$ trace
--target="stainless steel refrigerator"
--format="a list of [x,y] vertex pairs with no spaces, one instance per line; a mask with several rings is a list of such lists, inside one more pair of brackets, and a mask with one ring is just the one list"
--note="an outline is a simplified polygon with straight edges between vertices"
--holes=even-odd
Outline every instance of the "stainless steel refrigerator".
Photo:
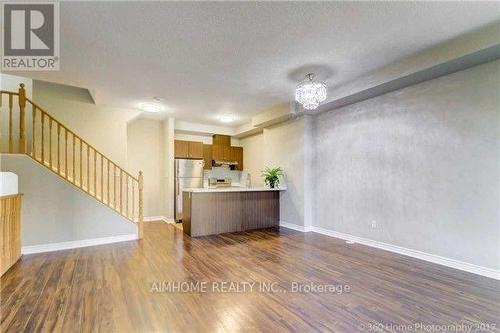
[[203,176],[204,160],[175,159],[175,205],[174,204],[176,222],[182,220],[182,193],[183,189],[188,188],[203,188]]

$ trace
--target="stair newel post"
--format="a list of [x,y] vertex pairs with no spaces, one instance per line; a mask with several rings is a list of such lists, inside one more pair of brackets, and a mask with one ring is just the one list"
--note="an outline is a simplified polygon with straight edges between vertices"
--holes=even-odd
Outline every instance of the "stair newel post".
[[56,153],[57,159],[57,171],[59,175],[60,173],[60,137],[61,127],[59,123],[57,123],[57,155]]
[[121,168],[119,171],[119,191],[120,195],[119,202],[119,211],[122,215],[123,213],[123,205],[122,201],[123,193],[123,181],[122,177],[123,175],[123,171]]
[[75,174],[76,176],[75,170],[76,166],[75,162],[76,160],[75,155],[75,151],[76,139],[74,134],[72,132],[72,180],[75,185],[76,185],[76,181]]
[[103,190],[104,184],[103,171],[104,167],[103,164],[104,164],[103,160],[103,156],[104,155],[100,154],[100,193],[101,201],[104,202]]
[[36,145],[35,141],[36,135],[35,127],[36,129],[36,106],[34,105],[32,105],[32,132],[31,153],[32,157],[36,159],[36,151],[35,149]]
[[22,82],[20,85],[18,98],[19,104],[20,113],[19,120],[19,153],[25,153],[26,151],[26,147],[25,126],[25,113],[26,99],[24,85]]
[[64,142],[65,150],[64,156],[65,160],[64,164],[65,168],[65,178],[67,179],[69,178],[68,171],[68,132],[67,128],[64,128],[65,138]]
[[125,175],[125,193],[126,191],[125,200],[125,214],[128,218],[129,216],[129,176],[127,172]]
[[9,139],[9,153],[13,153],[13,95],[11,94],[9,94],[9,123],[8,127]]
[[117,210],[116,209],[117,205],[117,201],[116,196],[117,198],[116,191],[116,166],[113,162],[113,209]]
[[107,189],[106,193],[107,199],[107,204],[110,205],[111,205],[110,200],[110,161],[108,158],[107,163]]
[[44,166],[45,164],[45,158],[44,151],[45,147],[44,138],[45,118],[45,114],[42,112],[40,112],[41,118],[41,161]]
[[139,223],[138,230],[138,235],[139,239],[143,238],[143,222],[144,217],[143,208],[143,175],[142,171],[139,171],[138,182],[138,195],[139,199],[138,214],[139,214],[138,219],[138,225]]
[[49,128],[49,164],[51,171],[53,166],[52,161],[52,125],[53,120],[49,115],[49,124],[48,122]]

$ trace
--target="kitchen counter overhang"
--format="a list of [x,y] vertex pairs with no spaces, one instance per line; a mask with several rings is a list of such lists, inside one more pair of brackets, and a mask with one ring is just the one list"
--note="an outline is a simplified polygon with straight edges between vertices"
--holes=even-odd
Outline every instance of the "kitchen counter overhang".
[[183,202],[184,202],[182,219],[184,232],[193,237],[273,227],[279,225],[279,199],[280,195],[279,191],[284,191],[284,189],[273,189],[261,187],[257,188],[231,187],[214,189],[206,188],[185,189],[183,192]]
[[210,193],[231,192],[263,192],[280,191],[284,191],[287,189],[281,188],[256,187],[228,186],[227,187],[205,188],[191,188],[183,189],[183,192],[200,193]]

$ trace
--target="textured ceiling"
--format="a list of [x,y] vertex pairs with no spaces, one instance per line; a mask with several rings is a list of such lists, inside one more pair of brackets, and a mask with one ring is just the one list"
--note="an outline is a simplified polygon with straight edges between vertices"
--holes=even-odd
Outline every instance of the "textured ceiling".
[[61,2],[61,70],[57,72],[19,73],[33,78],[88,88],[95,92],[98,102],[102,104],[132,108],[145,101],[151,101],[154,96],[160,97],[173,115],[179,119],[217,124],[217,115],[228,112],[235,114],[239,125],[264,109],[292,100],[296,82],[311,64],[330,87],[336,87],[376,69],[499,19],[499,2],[330,2],[326,3],[290,2],[215,2],[207,3],[169,2]]

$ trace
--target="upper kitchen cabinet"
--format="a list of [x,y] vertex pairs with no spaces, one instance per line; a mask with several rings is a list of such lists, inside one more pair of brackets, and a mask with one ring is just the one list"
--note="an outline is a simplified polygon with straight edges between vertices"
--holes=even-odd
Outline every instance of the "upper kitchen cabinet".
[[175,158],[196,159],[203,159],[203,142],[186,141],[180,140],[175,140],[174,145],[175,154]]
[[213,145],[213,160],[218,161],[223,161],[227,162],[236,160],[234,158],[233,147],[227,146],[217,145]]
[[196,142],[190,141],[189,144],[189,158],[198,159],[203,159],[203,143],[201,142]]
[[238,164],[235,169],[238,170],[243,170],[243,147],[232,147],[217,145],[212,145],[212,151],[211,160],[225,162],[237,162]]
[[223,149],[223,161],[234,161],[233,147],[228,146],[224,146]]
[[212,161],[221,162],[237,162],[237,165],[233,168],[236,170],[243,170],[243,147],[234,147],[230,146],[230,137],[225,135],[213,135],[213,145],[190,141],[175,140],[175,158],[199,159],[203,159],[205,163],[204,164],[204,169],[212,169]]
[[188,141],[176,140],[175,139],[174,144],[175,158],[189,158],[189,143]]
[[236,167],[237,170],[243,170],[243,147],[232,147],[233,150],[234,160],[238,163]]
[[212,159],[216,161],[224,161],[224,146],[218,145],[213,145],[212,148]]
[[230,146],[231,144],[231,137],[227,135],[224,135],[216,134],[212,136],[213,145],[224,146]]
[[212,145],[207,144],[203,144],[203,153],[204,165],[204,169],[210,169],[212,168],[213,152]]

